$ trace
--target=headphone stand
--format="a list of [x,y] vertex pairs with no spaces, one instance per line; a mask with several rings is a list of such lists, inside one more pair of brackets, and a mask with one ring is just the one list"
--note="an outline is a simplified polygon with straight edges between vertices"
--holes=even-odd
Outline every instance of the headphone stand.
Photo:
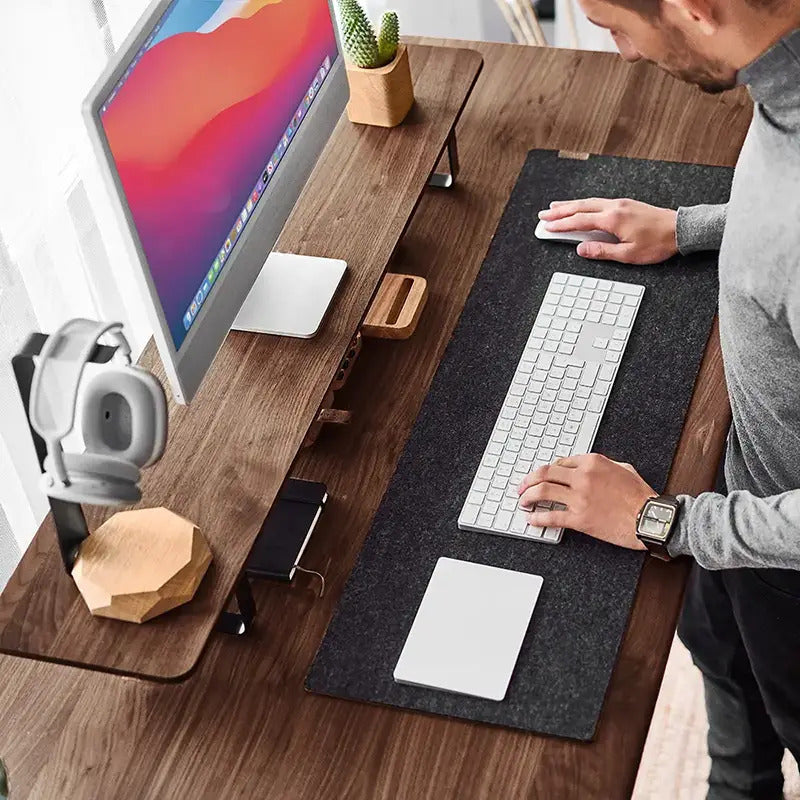
[[[60,553],[65,572],[71,577],[82,544],[90,535],[86,519],[80,504],[48,497]],[[40,354],[49,336],[38,332],[30,335],[21,349],[12,359],[12,367],[24,408],[40,469],[44,473],[44,462],[47,455],[47,448],[44,441],[30,424],[30,401],[33,378],[36,366],[34,358]],[[237,583],[234,592],[239,611],[223,611],[217,622],[217,631],[235,635],[245,634],[252,624],[255,614],[255,606],[249,582],[244,573]],[[110,362],[118,348],[99,344],[86,363],[103,364]]]
[[[62,560],[66,573],[71,575],[81,544],[89,535],[87,523],[80,504],[52,498],[48,498],[52,513]],[[48,335],[40,333],[32,333],[20,351],[12,359],[12,366],[24,408],[40,469],[44,474],[44,462],[47,455],[47,447],[43,440],[30,424],[30,398],[35,366],[34,357],[39,355],[48,339]],[[104,364],[111,360],[117,348],[100,344],[91,355],[89,363]]]

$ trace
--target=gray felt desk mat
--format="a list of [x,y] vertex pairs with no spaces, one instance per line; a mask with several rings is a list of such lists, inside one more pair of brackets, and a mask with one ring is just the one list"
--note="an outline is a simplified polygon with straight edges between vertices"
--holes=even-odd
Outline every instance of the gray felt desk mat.
[[[559,546],[457,530],[457,517],[553,271],[562,271],[645,284],[645,296],[593,449],[635,465],[656,490],[665,485],[717,305],[716,253],[677,257],[658,267],[630,267],[579,259],[572,246],[539,242],[534,235],[537,211],[554,199],[597,196],[628,196],[666,207],[727,201],[732,174],[730,169],[610,157],[592,157],[586,161],[559,159],[553,151],[532,151],[523,167],[486,258],[307,679],[309,691],[583,740],[592,739],[636,591],[644,556],[567,532]],[[438,557],[446,556],[543,575],[543,588],[504,702],[497,702],[393,683],[392,673]]]

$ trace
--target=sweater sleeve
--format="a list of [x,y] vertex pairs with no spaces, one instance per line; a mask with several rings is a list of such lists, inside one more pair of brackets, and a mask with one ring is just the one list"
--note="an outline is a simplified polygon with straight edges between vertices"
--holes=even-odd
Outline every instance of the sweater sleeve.
[[719,250],[721,243],[726,221],[727,203],[718,205],[702,205],[679,208],[677,212],[676,231],[676,242],[680,253],[685,255],[694,252],[706,250]]
[[760,499],[747,491],[733,491],[728,496],[712,493],[702,494],[695,498],[681,495],[679,499],[681,505],[676,528],[668,547],[671,556],[690,555],[703,567],[710,570],[745,567],[752,568],[780,568],[800,570],[800,489]]

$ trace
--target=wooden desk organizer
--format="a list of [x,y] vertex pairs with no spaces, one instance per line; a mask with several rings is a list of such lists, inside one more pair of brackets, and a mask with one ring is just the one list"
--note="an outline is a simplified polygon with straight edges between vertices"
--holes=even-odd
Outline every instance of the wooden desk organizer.
[[423,277],[389,273],[384,276],[375,299],[366,315],[362,330],[363,335],[368,337],[400,340],[407,339],[414,333],[427,300],[427,282]]

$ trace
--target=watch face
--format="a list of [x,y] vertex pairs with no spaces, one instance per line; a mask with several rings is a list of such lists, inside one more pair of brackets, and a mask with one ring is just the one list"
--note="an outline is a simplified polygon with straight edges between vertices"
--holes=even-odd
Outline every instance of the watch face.
[[655,501],[650,501],[646,506],[642,515],[639,526],[639,532],[648,537],[662,542],[666,540],[669,534],[675,514],[675,510],[672,506]]

